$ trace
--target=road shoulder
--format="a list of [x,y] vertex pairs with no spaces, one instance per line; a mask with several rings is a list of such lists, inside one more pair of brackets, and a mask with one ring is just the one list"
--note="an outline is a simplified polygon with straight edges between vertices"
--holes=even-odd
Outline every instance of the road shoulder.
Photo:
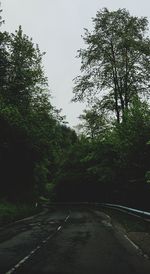
[[142,219],[131,216],[125,213],[116,212],[116,210],[105,209],[101,209],[103,214],[106,214],[107,218],[109,217],[111,219],[111,223],[116,230],[121,233],[124,234],[127,240],[130,241],[131,245],[134,245],[136,249],[138,248],[145,258],[149,258],[150,260],[150,221],[142,220]]

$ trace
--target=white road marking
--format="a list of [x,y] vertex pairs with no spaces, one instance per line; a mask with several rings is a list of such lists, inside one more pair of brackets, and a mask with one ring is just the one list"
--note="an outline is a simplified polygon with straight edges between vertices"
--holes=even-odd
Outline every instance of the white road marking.
[[138,246],[126,235],[124,235],[124,236],[136,250],[138,250],[141,255],[146,259],[149,259],[149,256],[148,255],[143,253],[142,249]]
[[58,232],[62,227],[63,226],[59,226],[57,229]]
[[69,219],[70,215],[68,215],[65,220],[66,223],[68,219]]
[[[33,250],[25,257],[16,264],[15,266],[5,273],[6,274],[10,274],[14,273],[15,269],[16,270],[30,258],[31,256],[45,244],[49,241],[47,240],[50,240],[56,233],[57,232],[61,229],[62,229],[62,225],[61,227],[60,225],[52,235],[47,237],[46,239],[42,241],[41,245],[39,245]],[[69,215],[65,218],[65,222],[69,219],[70,215]]]
[[135,249],[140,250],[140,249],[133,241],[129,239],[127,235],[124,235],[124,236],[130,243]]

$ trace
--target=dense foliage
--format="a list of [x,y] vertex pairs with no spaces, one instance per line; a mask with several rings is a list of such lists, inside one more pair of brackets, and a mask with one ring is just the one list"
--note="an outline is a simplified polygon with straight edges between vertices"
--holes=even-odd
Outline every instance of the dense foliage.
[[101,104],[101,108],[105,108],[110,112],[115,114],[118,123],[121,122],[125,110],[129,108],[133,98],[136,96],[141,96],[149,94],[150,53],[150,40],[146,35],[148,27],[148,22],[146,18],[138,18],[130,15],[129,12],[124,9],[120,9],[116,11],[110,11],[106,8],[97,12],[96,16],[93,20],[94,28],[92,32],[89,32],[86,28],[85,33],[83,38],[86,45],[86,48],[78,50],[79,56],[82,62],[81,71],[82,74],[75,79],[74,100],[83,100],[88,99],[89,101],[98,100]]
[[[84,40],[88,48],[79,50],[79,56],[82,60],[81,75],[76,78],[74,92],[74,101],[86,99],[91,104],[80,116],[81,123],[77,127],[79,136],[67,126],[59,111],[52,104],[47,79],[44,74],[42,63],[43,54],[28,36],[24,34],[21,26],[13,35],[6,32],[0,32],[0,177],[1,187],[0,198],[9,202],[34,203],[41,197],[59,201],[112,202],[128,204],[132,206],[141,207],[150,209],[149,197],[150,193],[150,112],[149,101],[145,102],[145,96],[149,97],[149,73],[150,41],[146,34],[148,23],[146,18],[139,18],[131,16],[125,9],[112,12],[105,8],[97,13],[94,23],[94,29],[91,33],[86,29]],[[2,208],[10,208],[9,203]]]
[[150,191],[149,179],[150,161],[150,146],[149,142],[150,138],[150,110],[146,103],[142,103],[139,101],[135,101],[130,110],[126,113],[124,121],[120,124],[116,124],[105,131],[105,135],[100,134],[94,138],[82,134],[78,143],[74,145],[65,158],[57,178],[56,190],[58,196],[58,200],[73,201],[88,201],[121,203],[135,207],[141,207],[150,209],[149,199]]
[[0,197],[13,202],[33,202],[39,199],[40,196],[47,195],[47,193],[54,175],[59,167],[60,160],[66,149],[74,143],[77,139],[75,132],[66,126],[59,112],[51,104],[47,80],[44,75],[44,71],[42,65],[42,55],[37,45],[35,46],[31,39],[23,33],[22,28],[20,27],[13,35],[6,32],[0,32],[0,57],[1,61],[0,66],[0,121],[0,174],[1,188]]
[[139,18],[131,16],[125,9],[110,12],[107,8],[97,12],[96,17],[93,19],[94,27],[93,33],[85,29],[85,36],[83,37],[86,47],[78,51],[81,62],[81,75],[75,79],[74,96],[73,101],[78,101],[87,100],[90,106],[80,116],[81,123],[77,127],[79,134],[79,141],[68,153],[66,158],[62,164],[61,171],[58,175],[56,188],[59,199],[65,200],[82,201],[112,202],[116,203],[127,204],[131,206],[142,207],[150,209],[149,197],[150,193],[150,141],[150,109],[149,104],[145,102],[145,98],[149,98],[150,46],[150,41],[146,34],[148,26],[148,22],[146,18]]

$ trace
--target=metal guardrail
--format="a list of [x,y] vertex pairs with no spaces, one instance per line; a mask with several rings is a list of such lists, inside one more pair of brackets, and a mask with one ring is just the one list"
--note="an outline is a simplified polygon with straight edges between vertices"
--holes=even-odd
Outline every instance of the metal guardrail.
[[104,207],[106,207],[118,210],[124,212],[128,214],[133,215],[137,217],[145,219],[149,219],[150,222],[150,212],[149,212],[142,210],[137,209],[124,206],[119,205],[117,204],[101,203],[102,204],[98,204]]
[[137,209],[124,206],[117,204],[106,203],[88,202],[52,202],[46,205],[47,209],[50,205],[53,206],[101,206],[109,208],[115,209],[128,214],[131,215],[144,219],[149,220],[150,222],[150,212],[149,212],[142,210]]

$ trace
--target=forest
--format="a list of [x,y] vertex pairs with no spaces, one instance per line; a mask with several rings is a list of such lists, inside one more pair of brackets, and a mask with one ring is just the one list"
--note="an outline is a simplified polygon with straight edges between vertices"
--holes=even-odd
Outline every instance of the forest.
[[[66,120],[61,114],[61,110],[52,105],[48,80],[45,76],[42,60],[45,53],[41,53],[39,47],[23,31],[21,26],[13,34],[5,31],[0,31],[0,181],[1,185],[0,198],[0,219],[6,210],[8,215],[16,211],[17,206],[26,208],[27,214],[33,206],[43,201],[58,202],[110,202],[150,210],[150,106],[149,102],[150,90],[149,74],[150,70],[150,40],[148,36],[148,20],[144,17],[139,18],[131,15],[126,9],[120,9],[116,11],[110,11],[106,7],[98,12],[93,20],[93,31],[85,30],[83,38],[86,47],[78,50],[78,57],[81,61],[81,74],[74,79],[73,96],[72,103],[86,101],[87,107],[80,116],[80,122],[74,130],[68,126]],[[1,15],[1,25],[4,23]]]

